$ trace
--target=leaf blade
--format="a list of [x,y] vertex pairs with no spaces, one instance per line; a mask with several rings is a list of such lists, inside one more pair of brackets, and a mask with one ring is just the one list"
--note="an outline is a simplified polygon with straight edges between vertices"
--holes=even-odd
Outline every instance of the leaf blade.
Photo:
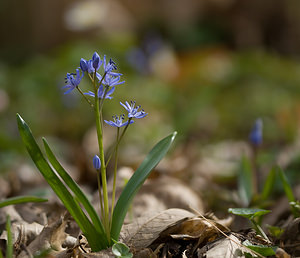
[[78,185],[65,170],[59,162],[55,156],[48,143],[44,137],[43,141],[46,152],[47,158],[48,156],[49,161],[56,171],[67,185],[73,192],[82,204],[86,210],[95,226],[100,233],[105,237],[105,234],[103,226],[94,208],[86,196],[82,191]]
[[268,213],[272,211],[268,210],[255,208],[229,208],[228,211],[230,213],[250,219],[250,220],[256,218],[254,217],[259,217]]
[[0,208],[10,205],[20,204],[24,203],[33,202],[44,202],[48,201],[48,199],[36,197],[37,196],[17,196],[15,197],[8,198],[4,200],[1,200],[0,203]]
[[8,258],[13,258],[13,242],[12,238],[11,223],[10,217],[8,214],[6,222],[7,239],[6,256]]
[[250,161],[244,156],[243,155],[241,162],[240,167],[238,171],[238,190],[240,198],[244,206],[249,206],[253,196],[253,191],[252,170]]
[[152,170],[160,161],[165,155],[169,149],[176,136],[177,132],[174,133],[166,137],[156,144],[148,154],[142,163],[130,179],[123,190],[115,206],[112,221],[111,235],[112,239],[117,240],[119,236],[122,225],[131,202],[133,198],[144,182],[149,175]]
[[98,250],[106,248],[106,244],[101,241],[100,242],[96,240],[99,236],[99,233],[95,229],[76,201],[73,198],[73,197],[49,165],[36,142],[33,136],[29,127],[19,114],[17,114],[17,119],[19,131],[24,144],[25,144],[26,148],[34,163],[48,183],[70,213],[77,223],[87,238],[89,243],[93,250]]
[[265,183],[262,192],[261,196],[261,200],[267,200],[267,199],[270,195],[273,189],[276,177],[276,167],[273,167],[269,173],[265,181]]
[[291,202],[295,202],[295,198],[291,187],[288,181],[288,179],[286,175],[282,169],[278,166],[277,169],[279,176],[283,185],[284,190],[287,197],[290,203]]

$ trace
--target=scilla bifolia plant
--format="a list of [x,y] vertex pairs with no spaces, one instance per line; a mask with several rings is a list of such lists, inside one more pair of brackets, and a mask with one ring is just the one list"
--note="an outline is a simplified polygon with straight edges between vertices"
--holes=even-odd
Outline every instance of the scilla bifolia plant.
[[[98,185],[101,214],[97,214],[94,208],[79,187],[60,164],[50,148],[46,140],[43,137],[43,141],[48,161],[43,155],[32,134],[30,129],[18,113],[17,116],[19,130],[23,141],[32,159],[41,173],[73,217],[87,239],[93,251],[98,251],[113,245],[114,242],[118,240],[121,228],[126,214],[133,198],[152,170],[160,161],[164,157],[175,137],[176,132],[166,137],[156,144],[130,179],[123,190],[117,202],[115,203],[116,182],[118,151],[120,143],[130,125],[134,123],[136,119],[144,118],[147,115],[136,102],[132,101],[124,103],[120,102],[121,106],[125,108],[126,114],[113,116],[113,120],[109,121],[103,119],[103,109],[105,102],[111,99],[116,87],[124,83],[121,79],[122,74],[116,72],[117,68],[115,62],[111,60],[107,61],[105,56],[101,59],[99,55],[95,52],[91,60],[80,59],[80,67],[76,69],[76,73],[67,73],[65,89],[65,95],[75,90],[79,92],[89,105],[94,113],[97,132],[97,136],[99,151],[93,158],[93,165],[97,173],[96,174]],[[104,122],[112,127],[116,128],[116,138],[113,151],[109,155],[105,156],[103,145],[103,130]],[[112,203],[109,205],[107,182],[106,178],[108,163],[114,159],[113,180]],[[81,81],[84,76],[88,77],[91,83],[90,91],[84,92],[79,86]]]

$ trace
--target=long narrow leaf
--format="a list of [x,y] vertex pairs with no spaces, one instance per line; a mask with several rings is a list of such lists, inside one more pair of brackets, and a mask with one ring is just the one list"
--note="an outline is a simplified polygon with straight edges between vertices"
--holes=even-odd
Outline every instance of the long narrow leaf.
[[97,230],[102,234],[105,239],[106,236],[103,227],[103,226],[94,208],[86,196],[82,191],[78,185],[65,170],[59,162],[50,148],[45,138],[43,138],[43,141],[47,156],[52,166],[67,185],[73,192],[84,207],[89,215]]
[[131,202],[133,198],[140,188],[153,169],[160,161],[165,155],[169,149],[177,133],[175,131],[174,133],[161,140],[160,142],[156,144],[146,157],[140,166],[135,172],[126,185],[119,198],[114,210],[113,215],[112,222],[111,235],[112,239],[117,240],[119,236],[122,225],[127,212]]
[[45,202],[49,200],[47,199],[41,198],[34,196],[16,196],[18,197],[13,197],[5,199],[0,201],[0,208],[4,207],[5,206],[19,204],[31,202]]
[[13,258],[13,244],[11,228],[11,222],[9,214],[7,217],[6,223],[7,239],[6,256],[8,258]]
[[95,251],[103,249],[107,246],[105,241],[101,241],[101,236],[84,213],[80,207],[77,202],[74,201],[73,197],[49,165],[32,135],[31,130],[18,113],[17,118],[19,130],[20,134],[25,145],[32,159],[39,170],[56,194],[73,217],[87,238],[92,249]]
[[242,201],[244,206],[249,206],[253,196],[253,191],[252,170],[250,161],[244,156],[242,159],[238,173],[238,189],[239,195]]
[[261,196],[261,200],[267,200],[267,199],[270,195],[273,189],[276,177],[276,167],[273,167],[269,173],[266,179],[262,192]]
[[279,176],[282,182],[284,189],[286,195],[289,201],[290,202],[294,202],[295,200],[295,198],[291,187],[286,176],[286,175],[282,169],[278,166],[277,168],[278,170]]

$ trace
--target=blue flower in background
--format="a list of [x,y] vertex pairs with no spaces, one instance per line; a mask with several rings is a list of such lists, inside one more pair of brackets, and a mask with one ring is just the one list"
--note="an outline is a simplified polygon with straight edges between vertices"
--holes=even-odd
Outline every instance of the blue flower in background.
[[[112,99],[111,93],[112,95],[113,91],[114,93],[115,87],[113,87],[106,92],[106,95],[105,92],[103,85],[100,85],[98,89],[98,98],[103,99],[105,94],[105,99]],[[94,97],[95,97],[95,94],[93,92],[89,91],[89,92],[83,94],[88,95]]]
[[121,127],[125,126],[129,124],[131,124],[135,121],[131,120],[129,120],[125,122],[122,121],[125,119],[125,115],[121,115],[119,116],[113,116],[113,121],[110,121],[104,120],[107,124],[112,126],[115,127]]
[[131,101],[130,104],[126,101],[124,105],[121,101],[120,104],[127,110],[128,114],[128,117],[131,118],[138,118],[136,119],[144,118],[149,113],[145,113],[143,109],[140,111],[138,110],[142,107],[139,105],[135,107],[136,102],[135,101]]
[[263,124],[262,119],[258,119],[256,120],[251,132],[250,131],[249,139],[251,143],[255,146],[257,146],[261,144],[263,139],[263,134],[262,130],[263,128]]
[[93,158],[93,165],[96,170],[99,170],[101,167],[101,162],[99,157],[97,156],[99,155],[95,155]]
[[70,93],[73,90],[80,84],[81,80],[82,79],[84,74],[80,74],[80,70],[78,69],[76,69],[76,74],[74,73],[67,73],[66,78],[65,77],[66,81],[64,82],[68,84],[64,86],[63,89],[67,89],[67,91],[63,93],[66,94]]

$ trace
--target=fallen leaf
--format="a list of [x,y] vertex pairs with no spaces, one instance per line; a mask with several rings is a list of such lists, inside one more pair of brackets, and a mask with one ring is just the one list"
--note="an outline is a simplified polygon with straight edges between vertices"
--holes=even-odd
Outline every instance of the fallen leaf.
[[26,251],[22,251],[18,256],[18,258],[28,257],[28,253],[34,254],[39,251],[44,249],[48,249],[51,248],[59,251],[62,250],[62,245],[67,235],[65,232],[65,229],[69,215],[66,215],[48,226],[45,226],[41,232],[27,247]]
[[197,253],[198,257],[215,258],[221,257],[224,258],[234,258],[242,256],[244,252],[249,253],[253,255],[255,255],[252,251],[243,246],[238,238],[233,235],[231,235],[227,238],[223,238],[216,241],[198,250]]
[[124,243],[131,247],[135,249],[139,249],[148,247],[149,245],[159,237],[160,233],[164,231],[167,228],[175,223],[184,219],[195,216],[196,215],[186,210],[180,209],[169,209],[151,216],[138,218],[134,223],[123,226],[121,234],[121,239],[122,237]]

